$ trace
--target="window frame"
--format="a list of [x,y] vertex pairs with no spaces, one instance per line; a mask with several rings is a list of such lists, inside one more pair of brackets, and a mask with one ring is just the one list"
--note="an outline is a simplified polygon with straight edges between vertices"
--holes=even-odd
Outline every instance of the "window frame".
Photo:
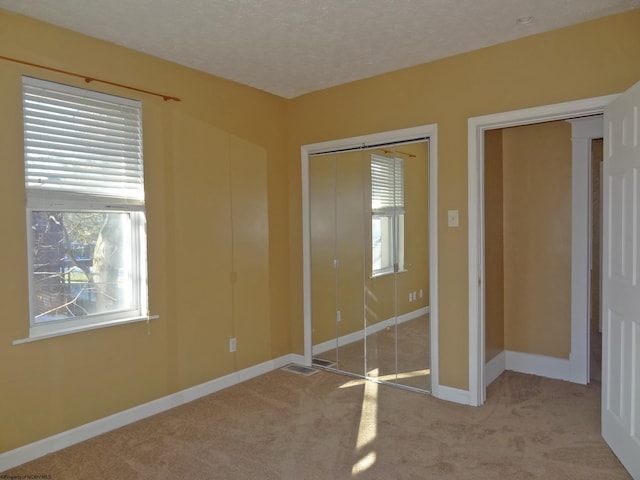
[[[376,276],[388,274],[394,272],[396,242],[395,236],[395,215],[388,213],[377,213],[372,211],[372,275]],[[373,224],[376,221],[380,221],[380,228],[381,232],[380,239],[380,261],[381,265],[378,269],[376,266],[376,251],[374,243]]]
[[[404,259],[404,218],[405,214],[404,201],[405,188],[404,183],[404,159],[397,157],[390,157],[372,153],[370,157],[371,171],[371,228],[372,233],[371,240],[371,277],[377,277],[406,271]],[[389,189],[383,193],[387,198],[381,202],[385,205],[374,207],[375,198],[374,191],[374,174],[373,165],[374,161],[392,161],[394,165],[392,169],[394,173],[381,180],[394,184],[391,189],[393,193],[389,195]],[[387,247],[383,249],[382,256],[390,258],[390,264],[379,268],[374,268],[373,222],[377,219],[384,219],[388,219],[390,232],[387,236]],[[399,169],[401,173],[401,179],[395,178]],[[401,187],[400,195],[396,192],[399,183]],[[384,243],[385,236],[381,235]]]
[[[95,100],[103,100],[136,108],[138,113],[137,128],[137,140],[139,144],[139,189],[131,196],[131,190],[124,190],[127,194],[118,196],[118,192],[100,191],[96,194],[86,190],[75,192],[68,188],[57,189],[33,184],[29,185],[27,139],[27,108],[23,107],[22,121],[25,132],[24,148],[27,245],[28,286],[29,292],[29,339],[45,338],[118,324],[149,319],[148,306],[146,220],[144,198],[142,135],[142,105],[140,101],[125,98],[29,77],[23,75],[22,92],[24,102],[26,86],[43,86],[54,91],[76,94],[88,101]],[[100,313],[92,313],[64,319],[36,320],[36,301],[34,275],[34,236],[32,232],[34,212],[61,212],[127,214],[129,221],[129,240],[126,245],[129,249],[131,284],[131,301],[128,307]],[[80,145],[80,138],[71,135],[73,145]],[[98,176],[106,174],[104,169],[98,169]],[[66,166],[65,160],[60,160],[61,164]]]

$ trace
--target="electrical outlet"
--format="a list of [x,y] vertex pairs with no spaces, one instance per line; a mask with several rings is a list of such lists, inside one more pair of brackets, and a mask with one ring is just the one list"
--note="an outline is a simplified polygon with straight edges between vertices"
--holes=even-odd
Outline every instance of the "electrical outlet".
[[422,298],[423,298],[423,289],[420,289],[419,292],[419,297]]
[[229,339],[229,352],[235,352],[236,350],[236,339],[235,337]]

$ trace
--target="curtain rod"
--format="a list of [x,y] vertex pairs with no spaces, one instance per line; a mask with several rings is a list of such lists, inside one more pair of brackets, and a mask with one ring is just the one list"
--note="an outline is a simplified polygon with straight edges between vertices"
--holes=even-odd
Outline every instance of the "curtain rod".
[[109,85],[123,88],[155,96],[160,97],[165,101],[174,101],[178,102],[182,100],[177,97],[162,94],[134,87],[88,76],[67,71],[21,60],[0,55],[0,59],[47,70],[72,76],[83,79],[88,83],[94,81]]
[[380,149],[383,153],[388,154],[390,153],[395,154],[403,155],[412,158],[416,157],[416,155],[414,154],[407,153],[397,150],[391,150],[383,148],[378,148],[379,151]]

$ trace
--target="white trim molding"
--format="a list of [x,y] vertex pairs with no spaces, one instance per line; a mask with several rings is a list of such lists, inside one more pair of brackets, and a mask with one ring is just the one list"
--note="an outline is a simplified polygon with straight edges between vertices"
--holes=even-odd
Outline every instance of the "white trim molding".
[[485,335],[484,300],[485,296],[484,257],[484,133],[488,130],[550,121],[592,116],[602,114],[604,107],[617,97],[617,95],[605,96],[575,101],[469,118],[468,123],[468,215],[469,221],[468,238],[469,332],[469,392],[471,405],[482,405],[486,399],[485,374]]
[[305,360],[301,355],[289,354],[204,383],[117,413],[35,442],[0,454],[0,473],[48,454],[154,415],[168,410],[277,369],[292,363],[302,364]]
[[591,241],[592,190],[591,145],[593,139],[603,138],[604,130],[602,115],[569,120],[572,126],[572,226],[571,275],[571,344],[570,357],[571,371],[570,380],[576,383],[587,384],[589,380],[590,315]]
[[570,360],[561,358],[511,351],[506,350],[501,352],[485,364],[485,378],[486,382],[485,389],[505,371],[511,371],[528,374],[536,375],[548,378],[571,381],[573,377]]
[[506,370],[522,373],[536,375],[548,378],[571,381],[571,367],[569,359],[565,359],[547,356],[511,351],[506,351]]
[[464,405],[470,405],[470,400],[469,391],[446,386],[442,385],[439,385],[437,398],[448,401]]
[[494,381],[506,370],[506,364],[507,352],[503,351],[497,355],[487,362],[485,366],[485,373],[484,377],[485,381],[485,388],[489,386]]

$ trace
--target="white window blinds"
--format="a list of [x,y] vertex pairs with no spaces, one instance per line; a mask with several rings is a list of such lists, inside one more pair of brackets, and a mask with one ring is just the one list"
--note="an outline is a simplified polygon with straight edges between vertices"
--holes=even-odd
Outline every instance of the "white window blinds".
[[121,203],[132,205],[144,205],[141,115],[140,102],[132,100],[38,80],[23,76],[23,104],[25,147],[25,182],[28,191],[64,192],[116,199]]
[[393,158],[377,155],[371,155],[371,203],[373,212],[380,212],[387,211],[391,213],[402,213],[404,209],[404,175],[403,160],[398,158]]

